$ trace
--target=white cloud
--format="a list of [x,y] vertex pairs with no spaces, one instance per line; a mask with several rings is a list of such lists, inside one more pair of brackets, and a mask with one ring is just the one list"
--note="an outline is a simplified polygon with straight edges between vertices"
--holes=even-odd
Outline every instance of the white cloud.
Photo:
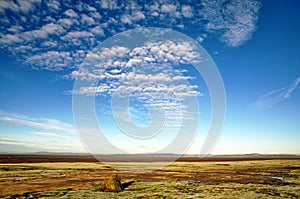
[[[58,24],[62,25],[63,27],[68,28],[73,25],[75,20],[71,20],[66,18],[63,18],[58,20]],[[78,23],[76,20],[75,25],[76,23],[77,22]]]
[[8,34],[6,35],[2,38],[0,40],[1,43],[6,44],[18,44],[23,42],[23,40],[17,36],[16,35]]
[[73,10],[71,9],[69,9],[65,11],[64,14],[69,17],[72,18],[78,18],[78,14]]
[[45,69],[56,71],[60,71],[64,69],[65,68],[76,68],[76,66],[74,66],[74,62],[72,56],[70,52],[61,52],[53,51],[49,51],[44,53],[34,55],[27,58],[26,63],[27,63],[37,68],[41,68],[42,67]]
[[118,9],[117,2],[116,0],[101,0],[101,8],[106,9],[108,9],[113,10]]
[[161,12],[167,13],[171,15],[175,15],[173,14],[175,13],[177,9],[177,5],[171,4],[163,4],[161,7]]
[[43,30],[31,30],[33,31],[22,32],[24,33],[20,35],[24,40],[29,42],[33,40],[40,39],[44,39],[48,38],[48,33]]
[[88,11],[94,12],[98,10],[94,7],[89,5],[86,6]]
[[45,25],[40,29],[43,31],[47,32],[49,34],[54,34],[59,35],[63,33],[64,33],[64,29],[60,26],[56,24],[52,23],[50,23]]
[[41,3],[41,1],[39,0],[29,0],[25,1],[21,0],[13,1],[7,0],[4,0],[0,1],[0,13],[5,13],[5,10],[10,10],[14,12],[20,12],[26,14],[35,10],[36,6],[37,5]]
[[71,92],[70,90],[71,94],[73,94],[88,95],[86,96],[93,95],[102,94],[110,91],[111,89],[107,84],[103,84],[98,86],[80,87],[78,90],[74,90]]
[[101,55],[101,59],[105,59],[105,58],[109,59],[114,58],[121,58],[125,56],[127,56],[127,55],[129,51],[129,49],[125,47],[121,46],[115,46],[111,48],[102,48],[100,54]]
[[96,75],[88,72],[89,71],[84,68],[79,69],[81,70],[76,70],[71,73],[70,77],[74,79],[83,80],[95,80],[99,78],[100,77]]
[[41,45],[49,48],[53,48],[57,47],[58,43],[57,45],[57,42],[53,41],[46,41],[41,44]]
[[88,16],[84,14],[82,14],[81,23],[89,25],[91,25],[95,24],[95,20],[91,17]]
[[125,24],[132,24],[132,20],[130,16],[128,15],[123,15],[121,18],[121,22]]
[[143,12],[139,11],[138,11],[133,14],[133,18],[135,21],[139,21],[140,20],[145,19],[145,16]]
[[14,25],[15,26],[11,26],[11,27],[7,29],[8,31],[14,33],[18,33],[23,30],[23,27],[22,26]]
[[[103,17],[97,12],[91,12],[90,15],[95,21],[98,21],[102,19]],[[103,24],[103,23],[102,22],[102,24]]]
[[74,32],[70,32],[66,35],[62,37],[62,40],[68,39],[70,40],[76,38],[84,38],[91,37],[94,35],[90,32],[86,31],[72,31]]
[[104,38],[105,34],[103,28],[99,26],[97,26],[93,28],[92,27],[91,31],[94,35],[101,36],[103,36]]
[[47,5],[48,9],[52,10],[56,12],[57,12],[61,9],[61,5],[59,1],[53,0],[52,0],[48,2]]
[[32,3],[33,2],[28,1],[18,0],[17,2],[19,5],[19,10],[25,13],[29,13],[28,12],[33,10],[35,7]]
[[204,33],[202,34],[196,38],[199,43],[202,43],[207,36],[207,35],[208,34]]
[[184,17],[188,18],[192,18],[193,16],[193,11],[192,7],[187,5],[183,5],[181,9],[181,12]]
[[15,48],[18,52],[19,53],[23,53],[24,54],[28,52],[29,51],[33,51],[31,52],[35,51],[39,51],[38,47],[37,49],[35,49],[30,46],[29,46],[25,45],[27,46],[21,45]]
[[209,31],[220,31],[225,30],[222,36],[222,40],[230,46],[235,47],[242,45],[246,41],[251,38],[252,35],[255,30],[258,19],[258,13],[260,9],[261,5],[258,1],[254,0],[246,0],[244,1],[234,0],[227,2],[222,1],[218,0],[202,0],[203,9],[201,10],[201,14],[208,22],[206,26]]
[[8,9],[16,11],[18,10],[18,5],[16,4],[12,1],[6,0],[2,0],[4,1],[0,1],[0,11],[1,13],[5,13],[5,10],[9,10]]
[[4,1],[0,1],[0,13],[5,13],[5,10],[9,9],[10,7],[11,9],[11,6],[17,7],[17,6],[14,2],[6,0],[2,0]]
[[130,54],[134,58],[135,62],[141,63],[142,62],[144,63],[151,60],[152,61],[159,63],[171,62],[178,63],[191,63],[199,61],[200,58],[197,55],[197,53],[194,48],[192,44],[188,42],[180,42],[176,43],[172,41],[166,41],[162,42],[156,42],[146,43],[146,45],[142,47],[138,47],[134,49],[133,50]]

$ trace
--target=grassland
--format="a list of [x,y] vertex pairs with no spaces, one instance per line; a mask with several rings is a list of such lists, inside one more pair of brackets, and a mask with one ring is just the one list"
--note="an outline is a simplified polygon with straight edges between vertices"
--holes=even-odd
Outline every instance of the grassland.
[[[175,162],[165,167],[158,170],[145,173],[122,171],[113,168],[98,162],[63,162],[41,163],[20,163],[8,164],[4,163],[0,164],[0,197],[5,198],[138,198],[142,199],[159,198],[300,198],[300,160],[252,160],[250,161],[222,161],[200,162]],[[126,188],[121,192],[116,193],[112,192],[104,192],[98,187],[113,174],[118,174]],[[135,163],[137,166],[144,167],[146,163]],[[124,163],[130,166],[130,163]]]

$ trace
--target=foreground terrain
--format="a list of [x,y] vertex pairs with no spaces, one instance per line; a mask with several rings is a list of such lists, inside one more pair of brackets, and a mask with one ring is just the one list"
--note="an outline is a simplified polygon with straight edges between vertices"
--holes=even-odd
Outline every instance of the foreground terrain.
[[[221,159],[214,161],[179,161],[155,171],[143,172],[139,172],[121,171],[102,163],[93,161],[81,162],[72,161],[68,162],[48,162],[4,163],[0,163],[0,198],[11,198],[138,198],[142,199],[151,198],[300,198],[300,159],[251,160],[236,161]],[[117,193],[111,192],[104,192],[99,189],[100,184],[114,174],[118,174],[126,188],[121,192]],[[141,162],[133,164],[142,168],[159,163],[152,163]],[[131,167],[132,163],[123,163]]]

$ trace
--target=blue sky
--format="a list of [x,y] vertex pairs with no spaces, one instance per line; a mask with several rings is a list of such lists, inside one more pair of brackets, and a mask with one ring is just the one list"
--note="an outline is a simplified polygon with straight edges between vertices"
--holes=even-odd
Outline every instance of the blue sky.
[[[210,94],[204,80],[190,64],[196,60],[188,43],[174,41],[166,39],[141,43],[140,51],[135,47],[129,48],[130,42],[126,43],[128,48],[116,48],[108,41],[112,36],[127,30],[146,27],[167,28],[184,34],[206,50],[218,68],[223,80],[226,93],[226,116],[223,129],[212,154],[263,153],[290,153],[299,154],[300,128],[299,120],[300,106],[300,23],[299,2],[295,0],[279,1],[234,0],[194,1],[147,1],[146,5],[135,1],[96,1],[92,3],[85,1],[4,1],[0,3],[0,153],[22,153],[42,151],[57,152],[85,152],[89,147],[78,134],[73,116],[72,97],[96,94],[95,103],[97,120],[105,137],[115,146],[129,153],[156,152],[173,142],[180,120],[191,113],[191,104],[187,98],[191,97],[198,100],[199,116],[192,115],[193,121],[200,121],[193,144],[186,153],[199,154],[208,131],[211,114]],[[119,104],[111,107],[111,96],[132,95],[129,101],[129,113],[134,124],[141,128],[147,128],[155,118],[149,118],[149,108],[162,107],[167,114],[167,122],[163,131],[150,139],[131,138],[119,128],[130,122]],[[94,66],[111,57],[123,62],[96,70]],[[85,81],[90,84],[92,78],[97,84],[81,90],[74,86],[75,82]],[[169,53],[166,64],[167,53],[162,60],[155,51],[146,51],[156,48],[161,49],[166,48]],[[138,88],[148,89],[149,99]],[[176,93],[179,98],[165,94],[171,91]],[[146,56],[140,56],[143,51],[152,52]],[[98,153],[108,153],[104,146]],[[103,46],[108,45],[106,52],[100,50]],[[144,83],[146,78],[151,79],[149,84]],[[95,65],[84,66],[89,61]],[[132,135],[141,135],[133,130]],[[142,66],[138,60],[146,61]],[[145,130],[141,136],[148,134]],[[186,136],[191,136],[187,131]]]

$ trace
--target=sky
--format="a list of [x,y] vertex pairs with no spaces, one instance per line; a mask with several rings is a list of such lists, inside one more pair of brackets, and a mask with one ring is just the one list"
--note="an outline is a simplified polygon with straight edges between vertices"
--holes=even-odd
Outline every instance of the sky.
[[300,125],[299,121],[300,105],[300,14],[298,10],[300,3],[296,0],[277,1],[237,0],[176,0],[146,1],[100,0],[96,1],[18,0],[1,0],[0,8],[0,153],[62,152],[81,153],[176,153],[199,154],[203,152],[215,154],[247,154],[252,153],[275,154],[300,154]]

